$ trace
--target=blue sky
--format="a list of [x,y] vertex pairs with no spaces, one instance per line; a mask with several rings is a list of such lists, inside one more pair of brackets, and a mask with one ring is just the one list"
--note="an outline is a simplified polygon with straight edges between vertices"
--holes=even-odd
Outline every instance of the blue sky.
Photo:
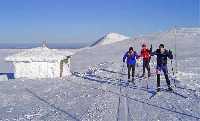
[[199,19],[200,19],[199,14],[200,9],[199,8],[200,5],[199,0],[0,0],[0,43],[31,43],[40,42],[43,40],[47,40],[48,42],[61,43],[86,43],[94,41],[102,36],[106,33],[111,32],[118,32],[126,35],[131,36],[141,33],[147,33],[151,32],[164,31],[176,25],[183,26],[197,26],[200,24]]

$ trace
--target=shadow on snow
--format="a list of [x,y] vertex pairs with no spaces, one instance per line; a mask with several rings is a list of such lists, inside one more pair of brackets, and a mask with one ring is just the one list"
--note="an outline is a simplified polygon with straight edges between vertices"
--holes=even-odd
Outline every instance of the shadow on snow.
[[[127,87],[127,86],[122,83],[112,82],[106,81],[106,79],[110,80],[111,78],[96,76],[97,75],[92,75],[91,77],[89,76],[81,76],[79,72],[74,72],[73,74],[74,76],[89,80],[90,81],[92,81],[97,82],[102,84],[104,83],[113,85],[118,86]],[[135,98],[133,98],[129,96],[127,96],[128,100],[129,98],[130,100],[144,104],[157,108],[167,111],[178,114],[186,116],[197,119],[198,119],[199,121],[200,117],[197,116],[193,116],[192,114],[189,114],[181,112],[174,110],[164,107],[149,103]],[[110,92],[116,95],[117,95],[121,96],[126,97],[125,95],[122,95],[118,93],[112,91],[108,91]],[[130,88],[135,89],[139,89],[135,86],[133,87],[128,87]],[[142,88],[140,88],[140,89],[140,90],[147,91],[149,90]],[[148,93],[152,93],[153,95],[156,93],[151,91]],[[118,81],[120,81],[120,80],[121,79],[116,79],[116,80],[111,80],[113,81],[119,80]],[[95,79],[93,77],[95,77],[99,79]],[[93,89],[97,89],[99,88],[95,88]],[[102,79],[104,80],[101,80]]]
[[71,118],[76,121],[80,121],[81,120],[75,117],[77,116],[74,116],[71,114],[60,108],[55,106],[55,104],[50,104],[49,102],[42,98],[32,91],[30,89],[26,88],[26,91],[33,95],[35,97],[49,106],[57,110],[58,111],[59,111],[65,114]]

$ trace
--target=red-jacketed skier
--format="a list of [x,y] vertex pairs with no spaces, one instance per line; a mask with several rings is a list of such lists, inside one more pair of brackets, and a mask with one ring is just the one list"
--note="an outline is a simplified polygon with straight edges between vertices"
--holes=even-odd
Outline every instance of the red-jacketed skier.
[[151,75],[150,70],[150,65],[149,65],[151,58],[152,46],[152,44],[150,49],[146,47],[148,46],[146,44],[142,44],[142,47],[140,57],[144,58],[143,59],[143,72],[142,77],[146,76],[145,75],[145,69],[147,69],[148,73],[148,77],[152,76]]

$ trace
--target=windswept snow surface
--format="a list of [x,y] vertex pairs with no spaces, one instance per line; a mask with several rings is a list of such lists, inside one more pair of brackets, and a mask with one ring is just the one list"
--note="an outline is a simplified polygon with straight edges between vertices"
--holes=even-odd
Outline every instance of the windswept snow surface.
[[118,42],[128,39],[130,38],[123,35],[116,33],[109,33],[107,34],[103,37],[101,38],[93,44],[90,46],[97,46],[106,45]]
[[[166,48],[174,49],[174,36],[169,32],[163,32],[144,36],[108,45],[83,49],[82,51],[78,51],[72,58],[72,69],[73,75],[67,78],[59,79],[29,80],[23,79],[4,81],[0,82],[0,120],[4,121],[8,120],[29,121],[27,120],[38,121],[44,120],[53,121],[106,121],[187,121],[200,121],[200,71],[200,56],[198,52],[200,51],[200,37],[196,35],[177,36],[177,53],[178,71],[175,92],[171,93],[163,90],[167,88],[165,80],[162,78],[161,84],[163,89],[160,93],[155,95],[156,82],[155,69],[155,57],[152,57],[151,66],[152,75],[150,79],[143,79],[139,78],[142,71],[142,65],[138,64],[136,68],[136,76],[135,85],[131,84],[127,85],[127,73],[126,65],[122,65],[122,57],[129,47],[129,46],[133,46],[137,52],[139,51],[141,43],[145,42],[149,44],[153,43],[153,50],[155,50],[160,43],[166,44]],[[5,56],[6,52],[9,54],[14,52],[8,51],[0,51],[1,56]],[[170,80],[172,76],[170,60],[169,63]],[[174,80],[170,81],[174,86]],[[146,88],[147,81],[149,89]]]

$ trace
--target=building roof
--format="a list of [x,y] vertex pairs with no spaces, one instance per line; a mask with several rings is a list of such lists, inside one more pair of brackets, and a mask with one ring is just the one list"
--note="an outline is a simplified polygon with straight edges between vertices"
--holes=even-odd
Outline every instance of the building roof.
[[5,60],[8,61],[25,62],[49,62],[62,60],[72,55],[73,55],[73,53],[68,51],[62,51],[64,52],[54,49],[50,49],[46,47],[38,47],[36,48],[28,49],[22,52],[20,52],[16,54],[6,57]]

